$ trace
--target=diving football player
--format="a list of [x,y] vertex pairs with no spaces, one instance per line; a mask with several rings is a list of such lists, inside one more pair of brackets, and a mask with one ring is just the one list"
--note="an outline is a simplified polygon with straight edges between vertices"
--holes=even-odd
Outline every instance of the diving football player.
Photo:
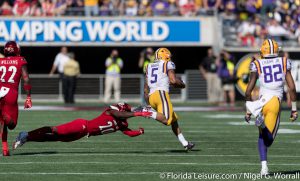
[[21,146],[27,142],[38,142],[57,141],[68,142],[77,140],[85,136],[94,136],[106,134],[111,133],[118,131],[122,131],[122,133],[131,137],[138,136],[144,133],[143,127],[138,130],[132,130],[128,128],[128,124],[127,119],[133,117],[140,116],[145,117],[149,117],[153,114],[150,112],[131,112],[132,109],[130,105],[126,103],[119,103],[114,105],[109,106],[102,114],[95,118],[91,120],[79,119],[73,120],[73,121],[56,126],[47,126],[43,127],[27,132],[20,132],[13,145],[13,150]]
[[146,68],[144,90],[144,96],[146,101],[153,109],[158,111],[153,113],[152,118],[153,118],[167,126],[171,126],[173,132],[186,150],[190,150],[194,147],[193,143],[189,142],[185,139],[177,122],[178,118],[177,114],[173,111],[173,107],[170,99],[169,92],[169,86],[171,85],[174,87],[183,89],[185,86],[184,82],[180,79],[176,77],[175,70],[175,64],[171,60],[171,52],[166,48],[158,48],[155,53],[155,63],[149,63]]
[[[261,163],[261,174],[266,175],[269,173],[267,163],[267,151],[272,144],[276,136],[280,122],[281,104],[285,82],[287,83],[292,103],[292,107],[291,111],[290,120],[295,121],[298,116],[296,102],[296,93],[294,81],[291,72],[291,61],[285,57],[278,56],[279,47],[276,41],[271,39],[265,39],[260,49],[261,58],[254,58],[250,65],[250,80],[245,93],[247,111],[244,119],[248,122],[253,114],[256,118],[256,122],[255,123],[259,130],[258,147]],[[260,81],[259,99],[252,102],[251,93],[255,86],[257,79]]]

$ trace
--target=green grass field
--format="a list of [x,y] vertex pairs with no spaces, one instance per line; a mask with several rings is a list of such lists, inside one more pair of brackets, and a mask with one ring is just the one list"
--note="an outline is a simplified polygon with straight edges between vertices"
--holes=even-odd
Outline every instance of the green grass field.
[[[9,181],[18,180],[66,180],[70,181],[77,180],[134,180],[139,181],[168,180],[175,180],[170,178],[160,179],[162,173],[170,172],[183,173],[187,172],[206,173],[259,173],[260,165],[257,149],[257,128],[253,125],[248,125],[242,120],[243,112],[179,112],[180,124],[186,138],[196,143],[195,151],[186,153],[171,131],[170,127],[164,126],[155,121],[150,119],[136,118],[129,120],[130,127],[135,129],[141,126],[145,128],[145,134],[139,137],[131,138],[119,132],[102,136],[86,138],[70,143],[28,143],[14,152],[11,157],[1,157],[0,166],[0,179]],[[281,132],[277,136],[275,142],[269,151],[269,168],[271,172],[286,172],[293,173],[300,170],[300,137],[300,123],[293,124],[288,122],[289,112],[283,112],[281,118]],[[31,130],[46,125],[57,125],[80,117],[89,119],[97,116],[100,112],[92,111],[78,111],[74,112],[62,111],[20,111],[18,127],[9,133],[10,145],[20,130]],[[252,178],[248,179],[243,176],[236,180],[255,180]],[[265,180],[276,180],[273,176],[271,178]]]

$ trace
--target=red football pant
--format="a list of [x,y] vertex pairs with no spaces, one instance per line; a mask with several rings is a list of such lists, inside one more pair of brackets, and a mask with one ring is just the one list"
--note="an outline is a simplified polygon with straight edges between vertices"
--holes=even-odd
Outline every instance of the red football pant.
[[12,130],[13,129],[16,127],[18,118],[18,106],[17,102],[18,96],[18,91],[12,89],[11,88],[7,95],[0,100],[1,110],[1,114],[3,118],[4,122],[4,123],[8,128]]
[[34,141],[38,142],[51,141],[57,141],[68,142],[77,140],[87,135],[87,120],[81,119],[76,119],[76,120],[60,125],[52,127],[43,127],[29,132],[28,135],[27,141]]

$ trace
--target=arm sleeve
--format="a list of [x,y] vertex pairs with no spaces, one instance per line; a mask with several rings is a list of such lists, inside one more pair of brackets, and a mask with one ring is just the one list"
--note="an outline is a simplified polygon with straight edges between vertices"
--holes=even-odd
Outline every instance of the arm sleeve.
[[141,134],[140,130],[132,130],[128,128],[127,128],[120,131],[124,132],[122,133],[128,136],[133,137],[141,135]]
[[287,59],[287,70],[291,70],[292,68],[292,61],[289,59]]
[[168,62],[167,63],[167,70],[175,70],[176,68],[174,62],[170,61]]
[[253,60],[250,64],[250,69],[249,67],[250,71],[251,72],[257,72],[257,68]]

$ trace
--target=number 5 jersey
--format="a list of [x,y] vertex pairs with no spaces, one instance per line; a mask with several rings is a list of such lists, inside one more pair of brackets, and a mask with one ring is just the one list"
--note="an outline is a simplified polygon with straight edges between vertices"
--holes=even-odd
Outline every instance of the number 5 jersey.
[[267,95],[277,96],[281,100],[283,96],[283,92],[285,81],[285,76],[287,71],[292,69],[291,68],[291,61],[285,57],[276,57],[274,58],[268,58],[253,60],[250,65],[250,72],[255,72],[257,73],[259,77],[258,77],[260,85],[260,89],[259,94],[260,96]]
[[146,69],[146,74],[148,81],[147,83],[150,89],[149,95],[153,94],[156,90],[162,90],[168,92],[169,92],[169,83],[168,70],[176,69],[175,68],[175,64],[171,61],[164,61],[160,60],[153,63],[148,64],[148,65]]

